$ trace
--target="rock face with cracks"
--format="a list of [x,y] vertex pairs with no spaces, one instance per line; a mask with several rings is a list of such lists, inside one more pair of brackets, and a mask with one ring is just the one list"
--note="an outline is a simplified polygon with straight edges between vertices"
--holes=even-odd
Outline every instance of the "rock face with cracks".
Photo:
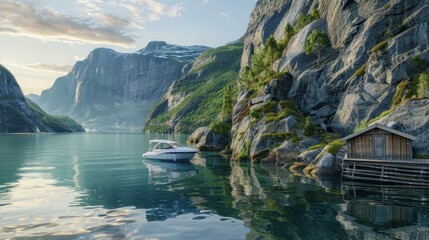
[[87,129],[128,130],[141,130],[144,124],[145,119],[151,107],[166,93],[173,81],[179,78],[187,70],[186,66],[200,54],[209,48],[202,46],[193,46],[187,47],[169,44],[159,41],[152,41],[144,48],[134,53],[121,53],[105,48],[99,48],[92,51],[87,58],[76,63],[68,74],[57,79],[51,88],[43,91],[39,99],[39,105],[49,113],[60,115],[67,114],[82,122]]
[[[294,1],[290,0],[272,1],[259,0],[251,16],[249,27],[244,38],[244,49],[241,63],[243,68],[251,64],[252,55],[262,49],[267,39],[272,35],[279,43],[284,36],[284,30],[287,24],[294,26],[300,15],[308,15],[314,9],[319,9],[320,17],[295,32],[279,58],[272,66],[275,72],[288,72],[292,77],[291,85],[284,89],[285,97],[296,105],[298,113],[305,117],[310,117],[315,125],[329,132],[334,132],[340,137],[352,133],[356,126],[380,116],[385,111],[393,109],[391,113],[378,121],[384,125],[394,120],[400,123],[398,129],[418,137],[413,146],[417,154],[428,155],[429,146],[427,136],[428,115],[426,110],[428,105],[427,99],[415,99],[395,107],[392,103],[399,84],[405,81],[410,81],[418,75],[429,71],[429,4],[428,0],[417,1],[407,0],[371,0],[349,1],[345,5],[340,1],[320,0]],[[302,155],[310,145],[305,142],[312,138],[311,143],[317,144],[321,139],[316,136],[305,136],[303,120],[289,130],[295,134],[297,138],[278,141],[260,138],[268,133],[285,131],[279,127],[273,131],[271,121],[264,121],[265,115],[258,122],[250,116],[253,106],[249,107],[249,93],[243,85],[233,112],[232,140],[231,149],[236,158],[247,145],[251,145],[249,158],[278,163],[295,161],[312,162],[309,153]],[[315,54],[305,54],[305,41],[313,30],[325,32],[330,39],[331,47],[322,54],[319,65]],[[317,158],[315,174],[320,175],[335,173],[341,157],[326,153]],[[279,116],[273,125],[278,124],[283,120]],[[277,111],[278,116],[283,112]]]

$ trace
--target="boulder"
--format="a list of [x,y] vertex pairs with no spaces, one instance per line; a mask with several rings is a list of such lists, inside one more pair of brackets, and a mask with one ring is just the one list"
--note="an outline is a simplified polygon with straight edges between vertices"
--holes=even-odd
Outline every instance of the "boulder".
[[275,148],[270,151],[268,157],[267,157],[262,161],[265,162],[269,162],[276,163],[276,165],[283,165],[294,162],[299,161],[299,155],[309,147],[316,144],[318,142],[316,139],[308,138],[310,139],[306,139],[294,143],[293,141],[284,141],[280,146]]
[[316,149],[305,151],[298,155],[297,158],[298,161],[301,162],[308,164],[314,161],[321,152],[322,152],[323,148],[324,147]]
[[197,128],[188,138],[186,142],[188,144],[198,144],[203,136],[204,136],[209,132],[209,128],[207,127],[199,127],[201,128]]
[[201,151],[221,151],[226,149],[229,148],[231,138],[230,134],[220,134],[209,130],[208,132],[201,137],[199,142],[197,146],[197,149]]
[[335,155],[332,154],[327,151],[327,145],[323,150],[304,170],[304,172],[313,176],[337,175],[341,174],[342,168],[342,162],[343,162],[346,150],[346,147],[342,147]]

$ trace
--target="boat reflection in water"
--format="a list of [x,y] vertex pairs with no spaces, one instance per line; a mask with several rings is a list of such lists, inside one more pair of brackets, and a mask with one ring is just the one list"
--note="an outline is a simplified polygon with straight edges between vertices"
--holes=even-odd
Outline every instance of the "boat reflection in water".
[[429,193],[428,189],[421,189],[408,186],[376,185],[364,183],[350,182],[344,182],[342,187],[345,204],[343,211],[338,214],[337,219],[344,227],[349,235],[349,239],[429,239]]
[[188,177],[196,176],[198,173],[197,168],[194,164],[190,163],[178,163],[170,162],[155,160],[143,160],[143,164],[147,167],[148,171],[148,182],[151,184],[166,184],[183,178]]

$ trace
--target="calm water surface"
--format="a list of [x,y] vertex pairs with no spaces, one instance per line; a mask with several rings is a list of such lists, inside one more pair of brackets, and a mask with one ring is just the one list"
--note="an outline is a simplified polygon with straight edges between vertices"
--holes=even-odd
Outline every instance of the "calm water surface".
[[[140,155],[147,150],[148,140],[156,136],[128,133],[100,134],[11,135],[0,136],[0,239],[206,239],[429,239],[429,191],[418,189],[343,183],[338,179],[313,179],[273,166],[232,162],[218,155],[205,153],[189,164],[178,164],[143,160]],[[157,136],[184,142],[186,136],[177,135],[173,136]]]

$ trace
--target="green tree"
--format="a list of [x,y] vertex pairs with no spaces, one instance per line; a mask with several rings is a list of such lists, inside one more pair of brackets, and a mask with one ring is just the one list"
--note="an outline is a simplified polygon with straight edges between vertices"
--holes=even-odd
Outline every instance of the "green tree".
[[278,45],[277,42],[273,36],[270,36],[267,40],[265,46],[265,56],[263,60],[264,66],[265,64],[265,69],[267,69],[271,76],[272,75],[274,74],[272,70],[273,65],[275,61],[279,59],[281,57],[281,53]]
[[294,31],[297,32],[298,32],[309,23],[307,21],[307,16],[302,13],[300,13],[297,18],[294,26]]
[[263,59],[265,55],[265,48],[262,48],[256,53],[252,56],[251,63],[252,70],[255,75],[256,76],[257,76],[267,68],[265,67]]
[[224,93],[222,105],[222,115],[225,120],[229,119],[232,112],[233,106],[233,100],[232,89],[230,84],[228,84],[225,88]]
[[429,88],[429,74],[421,74],[419,78],[419,80],[417,90],[417,96],[421,98],[425,97],[427,92]]
[[308,16],[307,17],[308,23],[310,23],[320,18],[320,13],[318,9],[314,9],[314,7],[310,12]]
[[284,50],[287,46],[291,38],[295,35],[295,31],[293,27],[288,23],[285,28],[284,31],[284,36],[280,44],[281,49]]
[[321,31],[313,30],[306,40],[305,43],[305,51],[307,55],[309,55],[313,53],[317,55],[317,63],[319,66],[320,62],[320,57],[324,49],[329,48],[331,45],[328,35],[325,32]]

